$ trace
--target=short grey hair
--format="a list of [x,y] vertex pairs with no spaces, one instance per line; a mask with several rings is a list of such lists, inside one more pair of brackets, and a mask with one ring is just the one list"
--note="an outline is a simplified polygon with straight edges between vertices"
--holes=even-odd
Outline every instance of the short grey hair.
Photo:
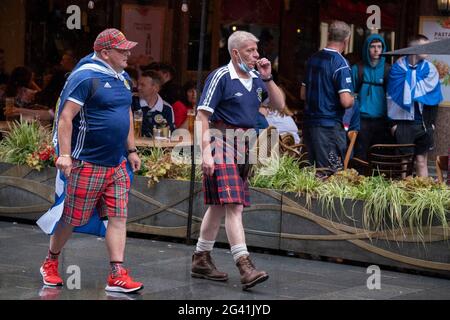
[[420,34],[418,34],[408,39],[408,45],[409,47],[416,46],[423,43],[427,43],[429,42],[429,38],[424,35]]
[[335,42],[343,42],[350,36],[351,32],[351,30],[348,24],[342,21],[336,20],[329,25],[328,30],[328,41]]
[[259,39],[251,33],[244,31],[237,31],[230,35],[230,36],[228,40],[228,49],[230,56],[233,49],[240,49],[244,43],[244,42],[248,41],[252,41],[258,44],[259,40]]

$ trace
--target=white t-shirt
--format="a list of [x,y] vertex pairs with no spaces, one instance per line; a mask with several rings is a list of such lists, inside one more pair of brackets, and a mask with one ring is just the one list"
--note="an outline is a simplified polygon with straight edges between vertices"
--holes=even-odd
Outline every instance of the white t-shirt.
[[272,126],[276,127],[280,135],[284,133],[291,133],[293,136],[296,144],[300,142],[300,138],[298,134],[298,128],[293,119],[291,116],[283,116],[285,117],[280,116],[277,112],[269,112],[269,113],[266,118],[270,126]]

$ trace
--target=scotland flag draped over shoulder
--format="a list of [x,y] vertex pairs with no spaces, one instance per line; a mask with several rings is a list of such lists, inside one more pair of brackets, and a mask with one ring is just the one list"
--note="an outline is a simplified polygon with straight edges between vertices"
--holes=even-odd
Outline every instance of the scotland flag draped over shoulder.
[[431,62],[423,59],[414,69],[409,65],[407,57],[402,57],[393,65],[389,76],[388,91],[388,104],[393,104],[409,113],[414,107],[414,102],[418,102],[424,105],[438,105],[443,99],[438,72]]
[[[53,141],[57,155],[59,154],[58,141],[57,137],[59,117],[67,100],[80,83],[87,79],[92,79],[104,74],[116,77],[123,81],[123,73],[119,75],[98,59],[95,58],[95,54],[93,53],[80,60],[67,80],[61,93],[57,103],[55,121],[53,131]],[[64,202],[66,191],[66,179],[63,173],[58,169],[55,181],[55,201],[51,208],[37,221],[38,226],[47,234],[52,234],[61,218],[64,207]],[[104,237],[106,233],[107,221],[101,220],[99,214],[95,208],[92,216],[86,225],[74,228],[74,232],[85,233]],[[131,182],[133,178],[133,172],[128,162],[127,164],[127,171]]]

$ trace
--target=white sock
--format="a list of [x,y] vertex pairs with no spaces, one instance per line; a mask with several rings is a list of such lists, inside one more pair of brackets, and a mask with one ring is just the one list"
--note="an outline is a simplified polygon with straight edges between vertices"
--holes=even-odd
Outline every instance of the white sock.
[[196,252],[203,252],[207,251],[209,252],[213,250],[214,245],[215,241],[210,241],[199,238],[196,247]]
[[247,248],[246,244],[239,244],[231,247],[231,253],[233,256],[234,261],[237,262],[237,260],[241,257],[247,255],[248,257],[249,253],[247,250]]

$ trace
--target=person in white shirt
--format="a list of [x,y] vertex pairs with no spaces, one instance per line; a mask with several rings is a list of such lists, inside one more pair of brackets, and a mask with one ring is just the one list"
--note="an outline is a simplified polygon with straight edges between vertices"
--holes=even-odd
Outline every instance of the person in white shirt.
[[270,106],[270,102],[267,98],[261,105],[260,109],[260,113],[261,113],[265,116],[269,126],[274,126],[278,131],[280,135],[287,133],[289,133],[293,135],[296,144],[301,143],[300,137],[298,133],[299,130],[293,118],[292,119],[293,113],[287,106],[281,111],[273,110]]

